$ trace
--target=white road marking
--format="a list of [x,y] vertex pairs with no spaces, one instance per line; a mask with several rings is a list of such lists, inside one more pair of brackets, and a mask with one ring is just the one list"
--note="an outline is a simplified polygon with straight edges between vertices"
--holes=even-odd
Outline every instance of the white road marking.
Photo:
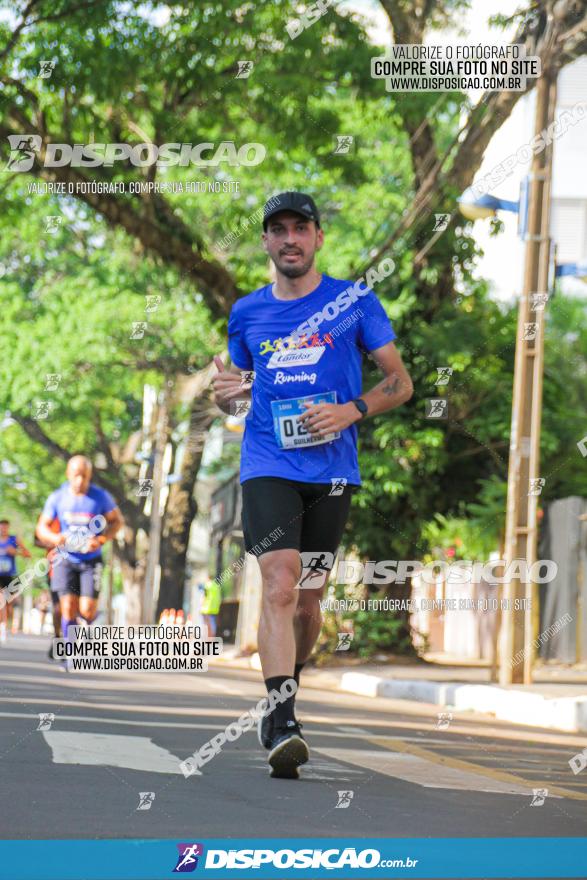
[[[218,732],[221,727],[220,719],[217,723],[170,721],[155,721],[150,718],[138,719],[131,718],[123,719],[110,717],[105,714],[99,717],[90,715],[64,714],[56,714],[55,727],[60,723],[71,721],[123,726],[133,726],[143,728],[183,728],[193,730],[208,730]],[[355,738],[357,734],[332,730],[311,729],[310,734],[312,739],[317,736],[325,736],[343,740]],[[24,712],[8,712],[0,711],[0,718],[15,718],[30,719],[36,726],[38,722],[38,713]],[[206,717],[211,715],[214,710],[200,709],[193,709],[193,717]],[[47,712],[56,706],[65,705],[60,701],[50,701],[45,700],[44,704]],[[422,738],[400,736],[387,738],[422,743]],[[235,720],[234,716],[228,711],[216,712],[219,717]],[[425,741],[432,743],[446,743],[441,739],[431,739]],[[103,709],[102,704],[95,704],[93,708],[98,709]],[[363,735],[377,735],[366,731],[362,731]],[[135,711],[125,706],[123,711]],[[114,711],[121,711],[118,706]],[[175,711],[170,708],[169,712]],[[165,709],[159,711],[165,712]]]
[[[440,744],[446,744],[446,739],[438,738],[432,738],[423,734],[420,736],[405,736],[403,735],[386,737],[389,739],[400,739],[404,742],[410,742]],[[370,732],[363,728],[343,725],[338,725],[337,729],[346,734],[352,734],[370,737],[380,735],[375,731]],[[326,731],[318,731],[318,733],[326,733]],[[332,735],[337,736],[334,732]],[[316,732],[312,731],[313,735]]]
[[487,777],[481,774],[441,765],[407,753],[378,750],[365,750],[338,748],[314,748],[314,750],[326,756],[386,775],[428,788],[437,788],[507,794],[532,795],[532,785],[524,786]]
[[210,687],[208,689],[211,694],[219,691],[233,697],[242,697],[242,688],[236,685],[234,686],[229,686],[221,683],[216,680],[201,678],[198,683],[204,683]]
[[[143,728],[183,728],[191,730],[200,730],[219,731],[220,720],[215,723],[170,721],[156,721],[149,718],[141,719],[126,719],[114,718],[104,715],[99,717],[73,714],[57,714],[55,724],[71,721],[123,726],[133,726]],[[313,740],[315,736],[325,736],[338,739],[353,739],[359,734],[350,732],[360,730],[360,728],[346,728],[344,733],[342,725],[338,731],[322,729],[311,729],[310,734]],[[404,742],[415,742],[419,744],[447,744],[446,739],[403,736],[386,736],[389,741],[399,739]],[[30,719],[36,726],[38,723],[38,713],[22,712],[6,712],[0,711],[0,718],[15,718]],[[204,717],[211,714],[215,710],[199,709],[193,709],[193,717]],[[45,701],[47,712],[56,705],[64,705],[59,701]],[[232,718],[231,713],[224,711],[216,714],[223,717]],[[363,735],[373,736],[378,734],[362,730]],[[129,707],[125,707],[125,711],[133,711]],[[526,748],[520,745],[511,748]],[[455,742],[455,748],[462,744]],[[100,703],[94,708],[102,708]]]
[[327,761],[316,759],[313,749],[310,762],[307,766],[307,772],[315,779],[332,782],[351,781],[351,777],[364,776],[365,774],[363,770],[355,770],[343,765],[331,761]]
[[[176,721],[168,722],[153,721],[149,719],[138,720],[132,719],[118,719],[107,717],[103,717],[76,715],[65,715],[57,714],[55,724],[66,721],[77,721],[100,724],[128,726],[133,726],[143,728],[149,727],[199,729],[219,732],[219,723],[188,723]],[[12,712],[0,712],[0,717],[7,717],[31,719],[38,723],[38,714]]]
[[59,764],[76,764],[100,766],[110,766],[147,772],[182,775],[179,765],[180,760],[165,749],[155,744],[148,737],[93,733],[52,731],[42,731],[43,736],[51,749],[53,762]]

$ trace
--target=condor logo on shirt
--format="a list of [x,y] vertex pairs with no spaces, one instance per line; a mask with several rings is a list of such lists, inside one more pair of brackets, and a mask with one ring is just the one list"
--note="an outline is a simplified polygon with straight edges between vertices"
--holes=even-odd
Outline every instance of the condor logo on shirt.
[[268,362],[267,367],[271,369],[294,367],[314,364],[318,362],[325,352],[325,346],[317,347],[275,351]]

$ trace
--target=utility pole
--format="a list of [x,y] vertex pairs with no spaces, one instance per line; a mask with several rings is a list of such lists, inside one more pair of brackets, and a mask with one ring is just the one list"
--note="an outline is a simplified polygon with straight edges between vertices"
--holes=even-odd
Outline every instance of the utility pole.
[[[506,573],[513,560],[525,560],[528,573],[537,556],[537,506],[541,488],[539,467],[544,341],[545,306],[540,311],[532,300],[532,294],[548,294],[551,261],[550,208],[552,166],[552,139],[550,144],[533,156],[528,182],[528,211],[523,288],[519,306],[516,343],[508,479],[505,550]],[[504,601],[500,646],[500,684],[531,683],[534,655],[532,644],[536,635],[538,616],[538,599],[536,586],[529,575],[522,572],[504,584]],[[548,57],[536,87],[535,135],[543,132],[555,119],[557,70]],[[515,610],[515,600],[526,600],[525,607]]]
[[166,384],[159,396],[159,403],[154,450],[153,477],[152,492],[150,498],[151,502],[150,521],[143,601],[143,622],[149,624],[153,622],[153,603],[155,580],[159,563],[161,534],[161,523],[160,502],[163,479],[163,473],[164,455],[168,440],[168,388]]

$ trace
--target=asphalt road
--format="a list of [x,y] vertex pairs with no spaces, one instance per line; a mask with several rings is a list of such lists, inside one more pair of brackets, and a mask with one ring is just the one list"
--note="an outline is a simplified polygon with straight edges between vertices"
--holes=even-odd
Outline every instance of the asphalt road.
[[[263,696],[259,672],[215,668],[205,673],[63,673],[47,659],[48,638],[19,636],[0,646],[0,838],[9,839],[93,838],[320,837],[418,837],[583,836],[587,827],[587,770],[574,776],[567,761],[585,747],[585,737],[519,727],[468,714],[456,714],[446,727],[438,718],[436,707],[397,701],[379,701],[302,686],[297,707],[312,754],[300,781],[270,780],[265,757],[253,730],[229,744],[195,776],[185,779],[177,765]],[[549,789],[543,804],[532,806],[533,789]],[[55,715],[47,728],[39,730],[39,714]],[[146,791],[149,809],[136,809]]]

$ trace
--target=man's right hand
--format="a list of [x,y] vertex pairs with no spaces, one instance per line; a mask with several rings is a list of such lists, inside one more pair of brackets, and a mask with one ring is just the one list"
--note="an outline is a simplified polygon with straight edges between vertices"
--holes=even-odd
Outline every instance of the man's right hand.
[[229,414],[231,401],[236,400],[250,399],[251,395],[251,383],[243,384],[242,377],[242,371],[233,365],[228,371],[219,356],[214,356],[214,362],[219,371],[218,375],[213,379],[214,395],[215,402],[220,409]]

